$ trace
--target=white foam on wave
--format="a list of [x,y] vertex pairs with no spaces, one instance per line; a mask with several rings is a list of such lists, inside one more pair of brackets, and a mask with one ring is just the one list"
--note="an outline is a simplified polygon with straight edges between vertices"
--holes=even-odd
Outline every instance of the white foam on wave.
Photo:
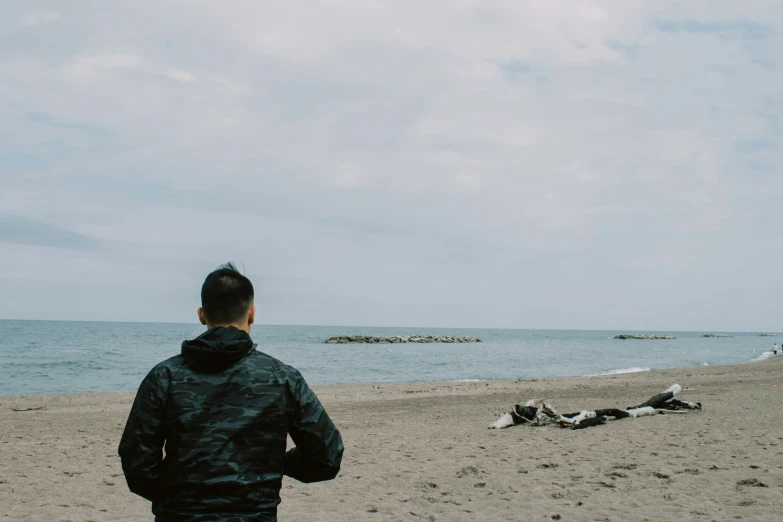
[[651,368],[643,367],[633,367],[629,368],[611,370],[605,373],[603,373],[588,375],[588,377],[597,376],[616,375],[642,372],[651,371]]
[[768,359],[777,356],[772,352],[774,351],[764,351],[757,357],[751,360],[752,361],[760,361]]
[[461,379],[463,380],[450,381],[453,382],[483,382],[486,380],[478,379]]

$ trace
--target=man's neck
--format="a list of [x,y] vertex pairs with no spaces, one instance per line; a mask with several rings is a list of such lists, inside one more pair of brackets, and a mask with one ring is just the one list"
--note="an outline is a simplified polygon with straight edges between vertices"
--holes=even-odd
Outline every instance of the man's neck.
[[225,327],[223,328],[233,327],[245,332],[249,335],[250,333],[250,326],[247,324],[215,324],[213,325],[207,324],[207,329],[211,329],[219,327]]

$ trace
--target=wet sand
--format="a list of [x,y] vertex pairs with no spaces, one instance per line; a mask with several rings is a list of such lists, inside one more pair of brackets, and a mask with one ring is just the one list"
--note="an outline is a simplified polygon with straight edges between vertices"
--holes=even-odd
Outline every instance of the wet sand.
[[[459,383],[329,386],[314,388],[342,432],[346,447],[342,471],[336,481],[307,485],[285,479],[279,513],[280,521],[407,520],[577,520],[581,521],[750,520],[783,520],[783,356],[766,361],[741,365],[685,368],[603,377]],[[0,521],[67,521],[152,520],[148,503],[128,492],[115,450],[133,397],[133,393],[104,393],[0,398]],[[624,408],[644,401],[674,383],[683,385],[682,398],[703,402],[704,411],[621,420],[582,430],[522,426],[490,431],[486,426],[512,405],[533,398],[547,398],[559,412],[612,407]],[[45,408],[33,411],[13,411],[12,408]]]

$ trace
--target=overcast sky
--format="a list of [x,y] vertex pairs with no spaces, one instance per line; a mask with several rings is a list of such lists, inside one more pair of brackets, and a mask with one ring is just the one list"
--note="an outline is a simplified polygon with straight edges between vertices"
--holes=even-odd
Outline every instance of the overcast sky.
[[193,322],[203,277],[218,264],[233,259],[256,284],[259,323],[478,327],[761,331],[783,329],[783,122],[783,5],[778,1],[399,1],[337,0],[333,2],[35,0],[3,3],[0,19],[0,318]]

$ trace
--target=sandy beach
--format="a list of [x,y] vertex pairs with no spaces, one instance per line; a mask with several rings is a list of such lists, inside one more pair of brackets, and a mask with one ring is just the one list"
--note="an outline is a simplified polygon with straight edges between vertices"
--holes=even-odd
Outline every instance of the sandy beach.
[[[346,448],[342,471],[335,481],[309,486],[285,479],[279,515],[281,521],[404,520],[577,520],[582,521],[783,520],[783,356],[766,361],[732,366],[695,367],[602,377],[483,382],[386,385],[327,386],[314,388],[342,432]],[[115,450],[133,397],[132,392],[0,398],[0,519],[12,521],[77,521],[152,520],[148,503],[128,492]],[[635,405],[675,383],[686,389],[681,397],[703,402],[704,411],[622,420],[583,430],[522,426],[488,431],[487,425],[512,405],[533,398],[547,398],[559,412]],[[11,409],[44,408],[25,412]]]

